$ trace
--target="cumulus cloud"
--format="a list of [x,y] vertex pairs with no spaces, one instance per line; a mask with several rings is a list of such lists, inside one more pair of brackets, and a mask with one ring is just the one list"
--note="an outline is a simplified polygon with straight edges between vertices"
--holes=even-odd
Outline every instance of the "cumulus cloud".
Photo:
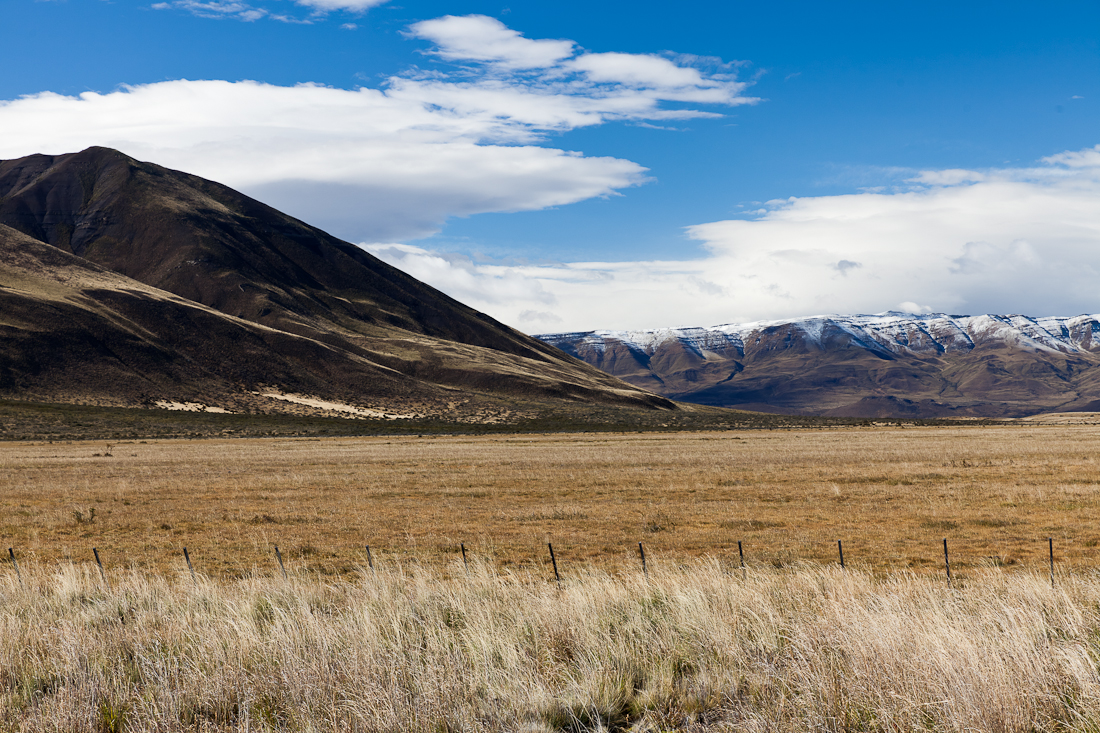
[[[252,82],[175,80],[71,97],[46,92],[0,103],[0,157],[9,158],[40,152],[71,152],[94,144],[117,148],[133,156],[221,181],[346,238],[373,241],[417,238],[437,231],[448,217],[539,209],[617,193],[647,180],[645,168],[628,160],[591,156],[544,146],[547,135],[618,120],[637,121],[713,114],[710,110],[665,107],[695,95],[697,104],[735,105],[755,101],[740,95],[745,84],[662,58],[639,57],[642,70],[632,76],[623,69],[595,74],[573,66],[580,58],[572,41],[531,41],[489,17],[447,17],[414,25],[409,34],[435,43],[434,53],[463,65],[429,74],[417,70],[390,79],[379,88],[337,89],[311,84],[284,87]],[[221,14],[246,12],[242,3],[181,1]]]
[[703,243],[709,254],[697,260],[513,265],[450,260],[418,248],[405,249],[399,258],[377,249],[379,256],[504,321],[530,332],[711,325],[827,313],[869,313],[885,311],[973,313],[1023,313],[1035,316],[1100,313],[1100,146],[1051,156],[1032,168],[984,170],[978,175],[958,175],[956,171],[926,171],[913,176],[910,188],[892,193],[865,193],[779,200],[752,217],[690,226],[687,235]]
[[432,41],[436,46],[432,53],[447,60],[491,62],[510,69],[529,69],[550,67],[573,55],[574,42],[568,40],[528,39],[518,32],[509,28],[496,19],[480,15],[466,16],[447,16],[414,24],[410,29],[410,35]]

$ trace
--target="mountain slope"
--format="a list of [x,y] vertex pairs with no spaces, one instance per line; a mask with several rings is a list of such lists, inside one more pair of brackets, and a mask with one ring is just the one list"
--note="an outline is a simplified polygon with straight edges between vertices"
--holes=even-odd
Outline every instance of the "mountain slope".
[[40,400],[89,402],[96,404],[151,404],[157,401],[192,401],[241,409],[264,402],[251,392],[271,384],[293,392],[351,394],[365,384],[382,400],[428,396],[414,381],[388,368],[318,342],[245,321],[119,275],[0,225],[0,394]]
[[600,331],[544,335],[539,338],[631,383],[676,399],[710,405],[789,412],[860,417],[894,416],[933,417],[960,415],[991,416],[1027,415],[1045,411],[1085,409],[1100,398],[1100,316],[1057,317],[912,315],[894,312],[868,316],[820,316],[791,320],[650,331]]
[[193,176],[134,160],[111,149],[91,148],[81,153],[57,156],[39,155],[0,163],[0,222],[35,238],[137,280],[236,316],[288,331],[327,336],[335,328],[368,335],[387,335],[394,329],[527,355],[548,351],[526,337],[461,304],[357,248],[222,185]]
[[[147,371],[152,388],[144,396],[168,399],[164,384],[176,384],[179,396],[201,383],[222,402],[249,394],[259,384],[350,402],[394,401],[440,406],[486,394],[542,400],[564,399],[675,409],[669,401],[637,389],[467,307],[348,244],[217,183],[135,160],[110,149],[92,148],[81,153],[0,161],[0,252],[6,264],[0,283],[10,309],[4,312],[5,335],[0,344],[1,391],[15,397],[54,374],[50,394],[93,400],[114,394],[112,404],[131,404],[140,391],[106,352],[79,343],[78,331],[116,326],[104,332],[126,341],[131,374]],[[77,293],[56,294],[54,268],[69,273]],[[18,283],[37,278],[55,283],[19,289]],[[128,348],[140,342],[149,355],[145,362]],[[83,285],[92,272],[103,287]],[[46,297],[40,318],[34,305],[37,297]],[[115,378],[133,386],[116,389]]]

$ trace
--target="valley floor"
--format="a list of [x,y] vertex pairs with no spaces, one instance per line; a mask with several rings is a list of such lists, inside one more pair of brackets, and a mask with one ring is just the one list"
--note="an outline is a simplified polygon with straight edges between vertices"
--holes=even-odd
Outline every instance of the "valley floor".
[[[1096,731],[1100,716],[1100,425],[1014,424],[650,433],[0,443],[0,534],[15,553],[0,564],[0,729],[18,731],[528,731],[668,730],[823,731]],[[943,538],[952,550],[952,583],[943,571]],[[1053,538],[1056,566],[1050,575],[1047,538]],[[844,540],[845,570],[838,564],[836,540]],[[560,582],[549,559],[547,543],[553,543]]]
[[882,572],[943,573],[943,538],[948,540],[954,572],[962,576],[980,567],[1046,569],[1051,537],[1057,570],[1100,568],[1100,425],[1046,425],[1023,421],[1002,426],[886,427],[740,431],[376,437],[305,439],[247,439],[0,443],[0,534],[20,559],[46,566],[59,561],[88,564],[95,547],[110,571],[131,567],[159,572],[180,572],[186,546],[197,570],[216,578],[276,573],[276,544],[290,573],[352,577],[365,562],[368,544],[376,561],[448,568],[465,544],[469,556],[503,567],[549,573],[548,543],[553,543],[559,564],[568,573],[589,565],[612,569],[636,566],[640,541],[654,567],[704,555],[735,566],[739,540],[749,565],[788,566],[801,562],[836,563],[841,539],[847,565]]

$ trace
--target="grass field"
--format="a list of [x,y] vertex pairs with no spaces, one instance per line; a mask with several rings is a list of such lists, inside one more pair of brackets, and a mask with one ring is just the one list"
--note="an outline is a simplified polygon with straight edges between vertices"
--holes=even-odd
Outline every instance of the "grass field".
[[90,567],[26,566],[23,588],[10,576],[0,579],[0,730],[89,733],[216,731],[521,731],[528,733],[599,731],[936,731],[1010,733],[1096,731],[1100,723],[1100,584],[1095,573],[1065,574],[1054,589],[1044,575],[984,568],[953,590],[938,578],[903,573],[886,577],[826,565],[728,572],[712,559],[652,570],[574,572],[559,588],[536,577],[475,562],[467,576],[455,562],[449,580],[436,568],[389,568],[332,584],[310,576],[211,581],[130,571],[116,574],[108,590]]
[[464,542],[471,557],[487,558],[499,566],[550,573],[545,543],[552,541],[565,574],[590,565],[613,569],[637,564],[637,542],[643,542],[653,567],[703,555],[736,564],[736,542],[743,541],[749,563],[782,567],[799,561],[836,562],[836,540],[842,539],[848,565],[878,571],[942,572],[942,538],[949,539],[955,571],[964,574],[982,566],[1044,568],[1048,536],[1054,538],[1058,569],[1100,567],[1100,428],[1089,425],[1017,425],[668,433],[516,435],[382,438],[167,440],[108,442],[0,443],[0,541],[30,563],[91,562],[95,546],[112,573],[132,567],[170,573],[183,569],[182,547],[188,548],[198,570],[215,578],[277,573],[272,546],[279,545],[291,574],[352,575],[365,561],[366,543],[381,566],[413,562],[448,568]]
[[[717,432],[0,443],[0,537],[17,550],[20,565],[0,564],[0,731],[92,733],[215,731],[522,731],[532,733],[599,731],[990,731],[1100,731],[1100,426],[1024,422],[1004,426],[882,427]],[[950,540],[955,583],[949,587],[942,570],[942,538]],[[1054,537],[1058,569],[1052,585],[1046,566],[1046,537]],[[545,542],[555,545],[563,582],[554,582]],[[648,548],[648,576],[636,560],[639,540]],[[836,539],[845,541],[846,571],[836,565]],[[743,540],[750,567],[738,568],[736,541]],[[273,560],[274,544],[284,552],[286,580]],[[91,561],[94,546],[106,563],[105,579]],[[194,579],[182,561],[185,545],[196,564]],[[373,547],[374,569],[368,569],[363,545]],[[458,543],[471,550],[464,568]]]

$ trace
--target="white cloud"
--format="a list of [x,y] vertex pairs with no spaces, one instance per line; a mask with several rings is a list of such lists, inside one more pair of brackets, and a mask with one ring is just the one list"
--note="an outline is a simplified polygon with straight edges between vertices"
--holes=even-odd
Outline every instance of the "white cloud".
[[659,93],[663,99],[701,103],[732,104],[752,102],[757,100],[742,97],[741,93],[747,84],[719,77],[706,78],[697,68],[681,66],[664,57],[648,54],[604,53],[589,53],[572,60],[571,68],[578,70],[591,82],[618,84],[638,89],[648,89]]
[[1100,144],[1080,151],[1068,151],[1044,158],[1042,162],[1049,166],[1064,166],[1070,168],[1093,168],[1100,167]]
[[294,0],[295,4],[316,9],[323,12],[339,10],[345,10],[355,12],[364,12],[371,8],[384,4],[387,0]]
[[574,42],[568,40],[528,39],[518,32],[509,28],[496,19],[481,15],[465,16],[447,16],[414,24],[410,29],[410,35],[436,43],[434,54],[449,60],[491,62],[510,69],[529,69],[550,67],[573,55]]
[[826,313],[869,313],[890,310],[961,313],[1023,313],[1037,316],[1100,313],[1100,159],[1096,148],[1053,155],[1034,168],[985,170],[978,175],[957,175],[957,171],[926,171],[912,178],[919,183],[905,191],[787,199],[773,203],[753,219],[721,221],[689,227],[689,236],[704,243],[709,255],[698,260],[601,263],[564,263],[553,266],[485,264],[454,260],[416,248],[406,248],[398,258],[381,249],[378,255],[503,321],[530,332],[710,325]]
[[938,186],[949,186],[967,183],[974,183],[986,180],[985,175],[980,172],[960,169],[920,171],[915,177],[911,178],[909,182]]
[[[650,119],[708,115],[697,110],[657,110],[661,101],[730,105],[755,104],[759,99],[743,96],[748,83],[738,81],[727,69],[734,64],[723,64],[717,59],[686,55],[669,58],[653,54],[603,53],[576,53],[576,43],[568,40],[534,40],[526,38],[497,20],[486,16],[448,16],[415,24],[410,29],[410,35],[436,43],[433,54],[452,61],[485,63],[500,74],[538,71],[537,82],[531,86],[542,94],[549,92],[590,95],[602,103],[602,115]],[[719,71],[708,71],[716,65]]]
[[169,2],[162,2],[151,5],[152,9],[161,10],[177,9],[183,10],[199,17],[216,19],[231,18],[251,22],[268,15],[268,11],[262,8],[257,8],[245,3],[232,0],[213,0],[206,2],[199,0],[173,0]]
[[[469,106],[462,89],[441,89],[437,97],[417,82],[395,83],[389,91],[366,89],[351,91],[309,85],[281,87],[251,82],[175,81],[126,88],[109,94],[85,93],[75,98],[46,93],[0,104],[0,157],[11,158],[38,152],[70,152],[92,145],[112,146],[133,156],[226,183],[305,220],[345,236],[364,239],[413,238],[436,231],[446,218],[490,211],[520,211],[562,205],[615,192],[645,181],[644,168],[630,161],[582,155],[533,145],[495,144],[535,139],[536,120],[553,127],[571,124],[549,99],[538,109],[530,109],[520,88],[511,97],[522,120],[515,122],[497,116],[509,102],[507,89],[494,90],[493,113],[475,103]],[[469,89],[474,98],[483,90]]]
[[[161,10],[178,9],[203,18],[222,19],[229,18],[247,21],[254,21],[264,17],[291,23],[309,23],[313,21],[309,18],[295,18],[282,13],[273,13],[267,8],[233,0],[170,0],[151,4],[152,9]],[[385,4],[389,0],[293,0],[296,5],[311,9],[314,16],[323,16],[329,12],[342,10],[357,13],[362,13],[373,7]]]
[[[572,41],[530,41],[493,19],[447,17],[414,26],[413,33],[439,42],[438,53],[468,62],[456,70],[425,74],[418,71],[389,79],[382,88],[336,89],[312,84],[284,87],[252,82],[176,80],[67,97],[47,92],[0,103],[0,157],[11,158],[38,152],[69,152],[93,145],[111,146],[133,156],[221,181],[346,238],[376,241],[424,236],[438,230],[447,217],[538,209],[606,195],[647,181],[644,167],[627,160],[597,157],[541,146],[548,134],[619,120],[639,121],[714,114],[702,109],[667,109],[663,103],[688,99],[695,92],[698,104],[710,103],[717,89],[723,106],[754,101],[737,95],[744,85],[684,67],[659,57],[628,85],[594,80],[573,68]],[[247,13],[242,3],[181,1],[215,14]],[[469,43],[488,50],[475,60]],[[531,70],[534,61],[555,65]]]
[[543,287],[537,278],[524,276],[524,268],[478,264],[463,255],[434,253],[419,247],[400,244],[363,245],[366,250],[421,280],[429,283],[462,302],[484,311],[491,311],[501,304],[506,304],[525,321],[557,321],[561,318],[547,309],[558,304],[557,297]]

